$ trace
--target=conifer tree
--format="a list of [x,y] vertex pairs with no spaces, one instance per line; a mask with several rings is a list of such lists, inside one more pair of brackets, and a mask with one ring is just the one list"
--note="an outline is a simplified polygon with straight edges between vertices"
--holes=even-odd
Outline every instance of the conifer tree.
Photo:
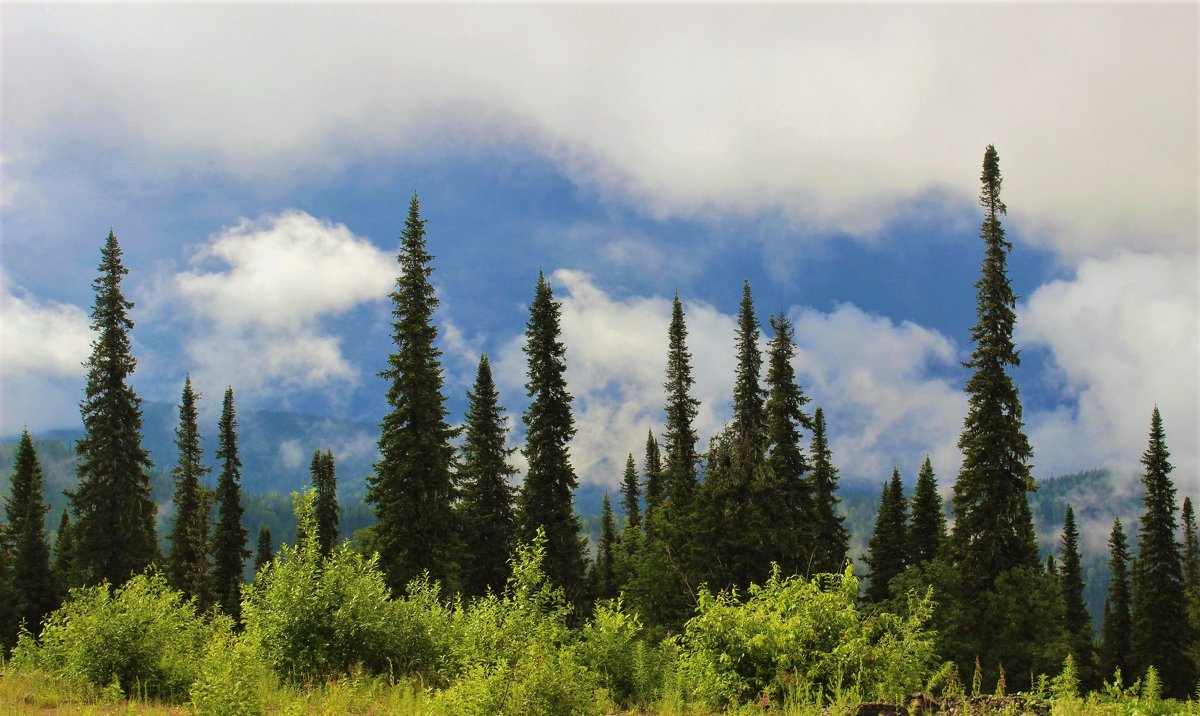
[[[668,398],[665,406],[666,426],[663,445],[664,449],[665,497],[677,517],[686,516],[691,510],[697,487],[697,469],[698,457],[696,447],[698,438],[694,424],[700,402],[690,394],[695,381],[692,375],[691,356],[686,343],[687,332],[682,304],[677,293],[673,300],[672,317],[668,332],[668,354],[664,389]],[[678,525],[685,529],[687,525]]]
[[44,502],[43,473],[31,438],[27,429],[21,435],[16,449],[10,492],[5,502],[5,508],[8,524],[12,587],[18,618],[24,621],[30,632],[39,633],[43,617],[57,606],[57,592],[54,575],[50,563],[49,547],[46,540],[45,517],[48,507]]
[[260,527],[257,539],[257,543],[255,555],[254,569],[256,575],[261,572],[262,568],[272,562],[274,551],[271,530],[265,525]]
[[884,484],[874,530],[868,544],[868,553],[864,558],[870,569],[871,582],[866,592],[866,600],[878,604],[890,598],[889,585],[891,580],[905,570],[908,551],[906,531],[907,512],[902,483],[898,469],[894,468],[890,482]]
[[201,609],[207,608],[212,599],[212,590],[209,582],[210,568],[208,560],[210,512],[210,497],[200,480],[210,469],[200,463],[203,457],[198,426],[197,395],[193,390],[189,375],[185,380],[179,410],[180,422],[176,432],[176,444],[179,454],[178,463],[172,471],[175,487],[173,499],[175,514],[167,557],[167,574],[171,585],[196,600]]
[[1132,659],[1140,672],[1152,665],[1157,669],[1167,696],[1185,698],[1197,684],[1195,666],[1187,656],[1192,637],[1186,617],[1179,545],[1176,541],[1175,500],[1176,490],[1169,476],[1174,467],[1170,463],[1161,416],[1156,405],[1152,414],[1148,448],[1142,456],[1145,511],[1141,516],[1137,555],[1132,578],[1133,595],[1131,643]]
[[908,532],[909,564],[918,564],[931,561],[937,557],[946,537],[946,523],[942,499],[938,492],[936,479],[930,458],[926,456],[919,473],[911,503],[910,524]]
[[594,596],[599,600],[615,598],[618,594],[620,585],[616,583],[615,558],[617,539],[614,517],[609,496],[606,490],[603,498],[601,518],[601,533],[595,561],[593,567],[593,573]]
[[7,546],[10,539],[7,525],[0,523],[0,655],[7,654],[8,650],[16,643],[20,623],[19,608],[17,597],[12,582],[11,553]]
[[625,515],[625,531],[638,529],[640,525],[640,513],[638,476],[633,456],[629,452],[622,480],[622,504]]
[[1038,564],[1038,553],[1026,492],[1034,488],[1029,466],[1032,450],[1023,431],[1022,409],[1017,388],[1008,371],[1020,364],[1012,338],[1016,317],[1016,300],[1007,273],[1007,255],[1011,248],[998,217],[1007,211],[1000,199],[1001,183],[998,154],[990,144],[984,155],[980,202],[987,212],[979,232],[986,247],[980,277],[977,283],[977,321],[970,334],[975,347],[970,361],[964,365],[973,371],[967,382],[968,410],[958,444],[964,456],[953,497],[955,527],[950,539],[955,560],[969,593],[977,594],[989,589],[996,577],[1011,568]]
[[1185,589],[1193,589],[1200,588],[1200,540],[1198,540],[1197,525],[1193,504],[1189,496],[1185,496],[1182,503],[1181,516],[1183,534],[1182,547],[1182,578]]
[[568,447],[575,430],[571,407],[572,398],[568,391],[565,376],[565,346],[560,340],[561,305],[554,300],[552,287],[540,271],[527,325],[524,351],[529,359],[526,388],[531,401],[523,416],[526,433],[525,454],[529,465],[519,497],[521,534],[523,540],[532,540],[540,527],[544,530],[546,539],[545,571],[551,583],[562,588],[572,602],[580,603],[585,596],[586,540],[580,536],[580,523],[573,510],[573,493],[577,486],[577,479],[569,459]]
[[468,595],[481,595],[490,590],[497,595],[501,592],[510,574],[508,558],[515,547],[516,529],[515,490],[508,479],[518,471],[507,461],[514,450],[507,447],[507,426],[487,355],[481,355],[473,390],[467,393],[466,423],[460,472],[461,500],[459,507],[464,538],[463,567],[463,590]]
[[654,522],[657,518],[663,495],[663,472],[660,447],[651,429],[648,433],[645,450],[643,471],[645,486],[645,501],[646,531],[648,536],[654,532]]
[[796,381],[792,360],[795,355],[794,327],[787,315],[769,317],[774,336],[770,343],[767,378],[766,423],[768,483],[762,502],[765,523],[769,531],[763,562],[777,562],[785,575],[801,573],[806,566],[805,560],[811,540],[810,535],[813,510],[811,484],[806,475],[809,465],[800,443],[801,427],[811,428],[811,418],[805,414],[803,406],[809,401]]
[[339,507],[336,493],[337,487],[335,460],[332,451],[321,451],[317,450],[314,454],[310,467],[313,487],[315,488],[314,513],[317,530],[317,544],[321,555],[326,557],[330,555],[338,537]]
[[224,395],[221,415],[218,425],[218,449],[215,455],[221,466],[215,496],[218,512],[213,538],[213,585],[215,602],[236,621],[240,621],[240,606],[245,560],[251,555],[247,548],[248,534],[242,523],[244,512],[241,501],[241,461],[239,456],[236,414],[232,387],[228,387]]
[[380,374],[391,383],[386,394],[391,410],[383,419],[379,443],[380,459],[367,483],[367,497],[379,520],[375,530],[381,565],[389,587],[398,592],[412,579],[427,571],[430,577],[452,587],[457,581],[457,534],[452,511],[453,430],[447,422],[439,348],[435,345],[438,331],[432,320],[439,300],[430,281],[432,256],[426,249],[425,223],[420,216],[418,198],[413,194],[398,256],[400,272],[392,295],[394,352],[388,356],[388,367]]
[[1067,633],[1070,652],[1074,659],[1080,682],[1085,689],[1099,687],[1092,645],[1094,636],[1094,628],[1084,600],[1084,585],[1079,546],[1079,536],[1072,507],[1067,504],[1061,540],[1062,562],[1060,582],[1064,603],[1064,626]]
[[1100,648],[1100,671],[1103,678],[1110,678],[1119,667],[1128,675],[1130,667],[1131,621],[1131,590],[1129,570],[1130,556],[1124,531],[1119,518],[1115,518],[1109,540],[1111,580],[1106,598]]
[[814,411],[811,453],[813,462],[812,479],[814,499],[813,530],[813,541],[807,567],[807,574],[830,573],[840,573],[845,563],[848,545],[849,535],[837,506],[840,501],[836,494],[838,483],[838,472],[832,462],[832,453],[828,444],[823,409],[819,405]]
[[106,580],[115,587],[146,568],[157,558],[158,549],[155,525],[156,506],[151,497],[149,470],[153,466],[142,444],[141,401],[127,381],[136,367],[129,336],[133,323],[127,315],[134,305],[123,296],[120,285],[127,270],[122,263],[122,253],[115,235],[111,230],[101,253],[100,276],[94,280],[95,301],[90,322],[96,335],[88,361],[85,397],[80,407],[85,437],[76,442],[78,486],[69,494],[76,521],[74,528],[76,552],[83,582],[92,585]]
[[79,586],[80,582],[77,571],[76,554],[73,536],[74,532],[68,511],[65,507],[61,516],[54,547],[54,569],[57,586],[57,593],[59,602],[65,599],[70,589]]

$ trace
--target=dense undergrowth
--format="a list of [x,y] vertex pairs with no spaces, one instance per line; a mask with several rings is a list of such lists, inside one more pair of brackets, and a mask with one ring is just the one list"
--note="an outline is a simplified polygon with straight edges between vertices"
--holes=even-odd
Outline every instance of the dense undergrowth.
[[600,603],[584,625],[572,629],[568,602],[543,576],[543,542],[521,545],[512,558],[513,575],[503,592],[468,601],[444,598],[435,582],[414,581],[403,598],[392,598],[374,561],[342,546],[323,558],[314,537],[311,497],[299,497],[296,508],[306,537],[296,546],[285,546],[244,593],[242,630],[222,615],[201,615],[157,574],[141,575],[115,590],[103,586],[74,590],[68,602],[48,619],[40,635],[23,633],[0,679],[0,706],[18,713],[177,713],[190,710],[200,714],[324,713],[505,714],[537,716],[616,713],[706,714],[726,712],[853,713],[863,701],[910,707],[913,695],[975,713],[997,709],[1011,712],[1145,714],[1200,713],[1195,703],[1159,700],[1153,676],[1128,688],[1115,681],[1104,693],[1080,697],[1072,666],[1019,699],[983,699],[936,659],[933,634],[926,628],[934,595],[911,593],[904,616],[859,609],[857,581],[851,572],[808,579],[776,575],[744,594],[699,592],[695,614],[679,634],[651,641],[637,617],[618,600]]

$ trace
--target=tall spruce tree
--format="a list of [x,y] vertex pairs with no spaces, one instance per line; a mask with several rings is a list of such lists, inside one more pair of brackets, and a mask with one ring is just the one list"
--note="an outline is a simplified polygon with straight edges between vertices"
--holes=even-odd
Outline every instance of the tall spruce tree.
[[1187,655],[1192,639],[1191,630],[1186,618],[1180,549],[1176,539],[1175,500],[1176,490],[1169,476],[1172,470],[1160,413],[1156,405],[1152,414],[1148,448],[1142,456],[1145,512],[1141,515],[1137,558],[1134,565],[1132,581],[1133,596],[1131,649],[1134,662],[1140,672],[1153,665],[1159,671],[1165,695],[1182,698],[1190,694],[1196,684],[1196,668]]
[[767,530],[762,559],[764,563],[777,562],[785,575],[801,573],[806,566],[805,558],[809,550],[813,501],[811,484],[806,475],[810,468],[800,442],[802,428],[811,428],[811,419],[804,411],[804,405],[809,401],[796,381],[792,360],[795,355],[794,327],[787,315],[770,316],[769,322],[774,332],[769,348],[766,404],[767,474],[769,478],[761,503]]
[[185,380],[179,411],[180,421],[176,431],[176,444],[179,454],[178,461],[172,472],[175,484],[173,500],[175,511],[173,526],[169,536],[170,544],[167,556],[167,573],[170,584],[188,596],[196,599],[201,610],[212,604],[213,591],[209,580],[210,568],[208,559],[210,514],[210,495],[200,481],[210,469],[201,463],[203,455],[198,425],[197,395],[193,389],[189,375]]
[[420,216],[418,198],[413,194],[398,256],[400,272],[392,295],[394,352],[388,356],[388,368],[379,374],[390,382],[386,397],[392,410],[383,418],[379,443],[380,459],[367,483],[367,498],[379,519],[375,532],[381,565],[389,587],[398,592],[423,572],[453,589],[457,581],[457,533],[452,510],[453,489],[451,467],[455,455],[451,440],[456,433],[447,422],[439,348],[435,347],[438,331],[432,320],[439,300],[430,281],[432,256],[426,249],[425,223]]
[[601,532],[594,564],[592,580],[594,595],[597,600],[611,599],[616,597],[621,589],[617,581],[615,566],[617,544],[618,540],[615,525],[615,521],[608,492],[606,491],[603,498],[601,517]]
[[76,553],[74,542],[74,533],[68,510],[64,508],[58,527],[54,548],[54,569],[57,587],[58,601],[63,601],[71,588],[79,586],[80,582],[78,575]]
[[1182,534],[1182,577],[1185,589],[1195,589],[1200,588],[1200,541],[1193,504],[1189,496],[1184,496],[1181,512]]
[[248,534],[242,522],[244,511],[241,501],[241,473],[242,463],[239,456],[236,413],[232,388],[228,387],[224,394],[222,410],[218,425],[218,447],[216,455],[220,468],[215,497],[217,504],[217,520],[212,541],[213,563],[212,580],[215,600],[224,612],[240,622],[240,605],[245,561],[250,555],[247,546]]
[[648,433],[644,457],[643,470],[645,489],[645,500],[646,530],[648,536],[654,533],[654,523],[657,519],[663,497],[663,471],[660,446],[651,429]]
[[51,567],[49,549],[46,539],[45,518],[48,507],[44,502],[43,472],[27,428],[19,439],[15,455],[9,495],[4,504],[8,523],[12,586],[18,619],[23,621],[31,632],[39,633],[43,617],[57,606],[58,596],[55,577]]
[[274,551],[271,530],[265,525],[260,527],[257,539],[254,566],[255,574],[260,573],[263,567],[271,563],[273,559]]
[[526,433],[525,455],[528,461],[528,468],[519,498],[521,537],[531,541],[540,527],[544,530],[546,539],[545,571],[552,583],[562,588],[572,602],[579,604],[585,598],[586,540],[580,536],[580,523],[573,510],[573,496],[577,481],[568,453],[569,443],[575,432],[571,406],[572,399],[566,384],[565,346],[560,340],[561,304],[554,300],[552,287],[540,271],[527,325],[524,350],[528,360],[527,393],[531,401],[523,416]]
[[334,455],[331,450],[319,451],[314,452],[310,467],[313,487],[315,488],[314,513],[317,530],[317,544],[322,556],[328,557],[337,541],[340,512],[337,496],[337,481]]
[[1067,635],[1070,652],[1074,659],[1081,685],[1086,689],[1091,689],[1099,686],[1093,649],[1094,629],[1084,598],[1084,585],[1079,546],[1079,532],[1077,528],[1072,507],[1067,504],[1061,540],[1062,560],[1060,584],[1064,602],[1064,625]]
[[670,503],[672,511],[679,517],[686,516],[691,509],[697,487],[697,474],[698,456],[696,446],[698,438],[694,424],[700,402],[690,394],[695,382],[692,376],[691,356],[686,343],[687,332],[684,313],[678,293],[673,300],[672,317],[668,331],[668,354],[664,389],[668,398],[665,406],[666,422],[663,445],[665,497]]
[[946,522],[942,499],[938,491],[936,479],[930,458],[926,456],[919,473],[911,503],[908,534],[909,564],[918,564],[928,562],[936,558],[946,538]]
[[813,462],[812,481],[814,500],[813,523],[813,540],[806,568],[807,574],[828,573],[840,573],[846,560],[849,534],[838,508],[839,499],[836,495],[838,484],[838,472],[832,461],[832,451],[829,447],[823,410],[819,405],[814,411],[811,453]]
[[989,144],[984,155],[980,203],[987,211],[979,232],[986,248],[977,287],[977,322],[969,334],[975,345],[971,360],[964,365],[973,371],[967,382],[968,411],[958,443],[964,457],[953,495],[955,526],[950,540],[956,563],[969,592],[977,594],[990,589],[996,577],[1013,568],[1038,565],[1039,558],[1026,492],[1034,488],[1029,463],[1033,452],[1023,430],[1022,409],[1017,388],[1008,371],[1020,364],[1012,338],[1016,317],[1016,299],[1007,274],[1007,255],[1011,248],[998,217],[1007,211],[999,196],[1002,182],[997,151]]
[[1132,599],[1129,569],[1130,557],[1126,537],[1119,518],[1115,518],[1109,541],[1110,555],[1108,563],[1112,575],[1105,604],[1100,647],[1100,673],[1103,678],[1110,678],[1119,667],[1129,676],[1131,635],[1131,605]]
[[151,497],[149,469],[153,466],[142,444],[141,401],[127,381],[136,367],[129,336],[133,324],[128,315],[134,304],[125,298],[120,283],[128,271],[122,263],[122,251],[112,230],[101,253],[100,274],[92,283],[96,295],[90,323],[97,335],[88,359],[85,395],[81,408],[84,436],[76,442],[78,486],[69,495],[76,522],[74,528],[76,552],[82,580],[90,585],[105,581],[118,586],[153,563],[159,553],[155,526],[156,506]]
[[640,490],[636,465],[632,453],[629,453],[622,479],[622,505],[625,515],[625,531],[638,529],[640,525]]
[[873,533],[868,544],[868,552],[864,559],[870,568],[870,584],[866,592],[867,601],[880,603],[890,598],[889,585],[892,579],[904,571],[909,551],[906,532],[907,510],[899,469],[894,468],[890,482],[884,484]]
[[463,589],[467,595],[481,595],[490,590],[497,595],[501,592],[510,574],[508,558],[515,547],[516,533],[515,490],[508,480],[518,472],[508,461],[514,450],[507,447],[507,425],[487,355],[481,355],[473,388],[467,395],[466,423],[459,477],[461,494],[459,508],[463,530]]

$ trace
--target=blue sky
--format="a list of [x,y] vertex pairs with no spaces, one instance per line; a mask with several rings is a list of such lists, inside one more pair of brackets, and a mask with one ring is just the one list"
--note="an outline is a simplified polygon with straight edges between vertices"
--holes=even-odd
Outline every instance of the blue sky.
[[95,267],[109,226],[122,241],[135,311],[136,386],[145,399],[174,402],[189,370],[212,408],[230,383],[242,409],[273,408],[376,421],[381,415],[395,249],[410,195],[418,191],[435,261],[448,398],[457,420],[480,352],[491,355],[505,404],[516,417],[524,406],[521,336],[538,270],[545,270],[564,305],[564,336],[579,428],[572,455],[584,481],[616,484],[624,456],[660,425],[669,298],[678,290],[687,310],[704,441],[728,417],[733,368],[733,319],[743,279],[751,281],[760,318],[784,310],[797,322],[799,380],[828,416],[836,458],[847,478],[881,482],[896,464],[909,481],[926,453],[947,484],[959,465],[955,443],[966,405],[961,392],[980,256],[978,178],[983,148],[994,142],[1001,157],[1023,364],[1018,374],[1039,477],[1102,465],[1133,469],[1145,445],[1150,409],[1159,404],[1183,488],[1196,495],[1200,424],[1197,241],[1197,9],[1194,4],[1018,4],[800,5],[7,5],[3,30],[0,435],[77,424]]

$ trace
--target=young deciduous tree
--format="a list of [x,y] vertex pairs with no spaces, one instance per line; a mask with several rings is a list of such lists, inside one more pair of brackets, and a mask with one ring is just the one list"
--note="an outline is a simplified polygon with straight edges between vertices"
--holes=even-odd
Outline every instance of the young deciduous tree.
[[930,561],[937,557],[946,537],[946,522],[942,499],[938,491],[936,479],[930,458],[926,456],[919,473],[910,507],[910,520],[908,532],[909,564],[917,564]]
[[167,556],[167,573],[171,586],[196,599],[202,610],[212,603],[212,589],[210,583],[210,566],[208,560],[210,512],[210,497],[200,480],[210,469],[201,463],[203,455],[198,425],[197,395],[188,376],[185,380],[179,410],[180,422],[176,432],[176,444],[179,454],[178,462],[172,472],[176,484],[173,499],[175,510],[173,526],[169,536],[170,544]]
[[1164,695],[1184,698],[1195,688],[1196,668],[1187,655],[1192,639],[1191,629],[1186,619],[1184,593],[1179,545],[1176,539],[1175,498],[1176,490],[1169,476],[1172,470],[1160,413],[1157,406],[1153,409],[1148,448],[1142,456],[1145,511],[1141,515],[1137,558],[1134,565],[1132,583],[1133,592],[1131,644],[1132,658],[1140,672],[1153,665],[1161,677]]
[[391,410],[383,419],[379,444],[380,458],[367,482],[367,501],[372,504],[379,521],[375,531],[381,566],[391,589],[398,592],[422,572],[450,586],[457,582],[457,531],[451,504],[453,490],[451,468],[455,450],[450,442],[455,433],[447,422],[439,348],[435,345],[438,331],[432,320],[438,301],[430,281],[432,256],[426,249],[425,222],[420,216],[418,198],[413,194],[398,256],[401,271],[392,294],[394,352],[388,356],[388,367],[380,374],[391,383],[386,394]]
[[240,605],[245,559],[250,556],[247,546],[248,533],[242,523],[244,511],[241,502],[241,461],[239,456],[236,413],[234,405],[233,389],[229,386],[224,395],[221,417],[218,424],[218,448],[216,456],[221,466],[215,496],[217,503],[218,515],[212,542],[213,560],[213,573],[212,578],[215,600],[222,610],[236,620],[240,620]]
[[507,425],[487,356],[483,355],[480,359],[473,390],[467,393],[466,426],[459,477],[461,498],[459,510],[463,527],[463,591],[469,595],[483,595],[490,589],[495,594],[501,593],[510,575],[508,559],[516,545],[515,490],[508,479],[518,471],[507,461],[514,450],[507,447]]
[[1124,531],[1119,518],[1115,518],[1109,540],[1110,556],[1108,563],[1112,574],[1105,605],[1099,659],[1101,676],[1106,679],[1111,677],[1118,667],[1128,674],[1130,665],[1131,621],[1131,590],[1129,570],[1130,556]]
[[907,515],[906,502],[899,470],[894,468],[890,482],[885,482],[873,533],[868,544],[868,553],[864,558],[870,569],[871,582],[866,592],[867,600],[877,604],[890,598],[889,585],[891,580],[905,570],[908,552],[906,528]]
[[151,497],[149,472],[151,462],[142,444],[141,401],[127,381],[136,367],[129,336],[133,323],[127,315],[134,305],[123,296],[120,285],[128,271],[122,263],[122,253],[115,235],[111,230],[101,253],[100,276],[92,282],[95,294],[91,325],[96,334],[87,363],[87,380],[81,409],[84,437],[76,442],[78,486],[69,496],[76,519],[74,529],[76,552],[82,580],[91,585],[105,580],[116,587],[154,562],[159,553],[155,525],[156,506]]
[[519,497],[521,535],[524,540],[532,541],[540,528],[544,530],[546,539],[545,571],[552,583],[562,588],[571,601],[579,604],[585,595],[586,540],[580,536],[580,523],[573,510],[573,494],[578,482],[569,458],[569,443],[575,432],[571,406],[572,398],[566,386],[565,346],[560,339],[561,304],[554,300],[551,285],[540,271],[527,325],[524,350],[528,360],[527,392],[531,401],[523,416],[526,432],[525,454],[529,465]]

